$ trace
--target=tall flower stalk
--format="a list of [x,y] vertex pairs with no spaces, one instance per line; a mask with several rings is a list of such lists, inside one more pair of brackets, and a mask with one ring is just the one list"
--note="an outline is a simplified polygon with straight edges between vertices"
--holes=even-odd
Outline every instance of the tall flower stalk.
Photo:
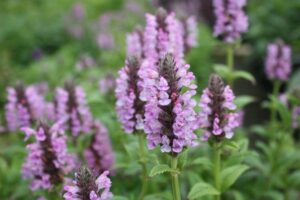
[[[202,139],[205,141],[210,140],[212,144],[213,154],[213,165],[214,182],[215,188],[219,191],[221,191],[221,185],[222,181],[220,176],[220,172],[222,165],[221,158],[222,150],[221,152],[222,141],[225,139],[231,139],[234,134],[234,129],[240,124],[238,118],[239,114],[235,112],[236,106],[233,102],[234,98],[235,98],[233,93],[229,86],[225,86],[223,80],[217,75],[214,74],[210,76],[209,82],[209,86],[204,90],[200,100],[201,113],[200,111],[199,115],[199,119],[200,127],[204,129]],[[215,196],[215,199],[217,200],[221,199],[220,194]]]
[[195,94],[196,85],[192,83],[195,78],[192,72],[188,72],[189,65],[185,64],[179,64],[175,63],[175,58],[170,54],[168,54],[162,58],[157,66],[154,66],[153,70],[149,71],[144,71],[141,73],[150,73],[144,83],[149,83],[149,85],[144,85],[147,89],[152,92],[146,102],[145,109],[145,131],[147,135],[148,145],[148,149],[153,149],[158,146],[159,146],[162,152],[171,154],[171,168],[173,169],[171,173],[172,186],[174,199],[180,199],[180,190],[179,185],[177,163],[178,155],[187,147],[196,145],[196,135],[193,133],[196,128],[196,114],[194,110],[195,102],[192,98]]
[[235,43],[241,38],[241,34],[246,32],[248,29],[248,16],[244,13],[243,8],[246,4],[246,0],[241,1],[237,0],[214,0],[213,3],[214,11],[216,18],[214,29],[214,36],[217,37],[223,41],[227,47],[226,53],[227,55],[227,65],[229,69],[228,84],[233,87],[233,79],[232,75],[234,68],[234,53]]
[[129,134],[133,133],[138,135],[139,143],[140,160],[139,162],[142,168],[142,188],[138,198],[142,200],[147,192],[148,188],[148,181],[147,158],[146,151],[144,150],[145,142],[145,134],[140,130],[144,130],[144,107],[145,103],[139,99],[141,88],[138,75],[138,72],[140,68],[140,59],[137,57],[131,57],[127,59],[125,67],[119,71],[119,76],[116,81],[117,85],[115,91],[117,100],[116,107],[117,112],[119,120],[122,124],[125,133]]
[[[273,86],[273,97],[277,98],[279,95],[280,87],[283,81],[289,80],[288,79],[292,69],[291,68],[291,50],[290,46],[286,44],[281,40],[280,39],[273,43],[269,44],[267,48],[267,53],[265,63],[265,72],[268,78],[273,81],[274,85]],[[276,120],[276,109],[274,104],[272,105],[271,106],[271,116],[270,114],[271,123],[274,124]]]
[[23,127],[22,129],[26,135],[25,140],[27,140],[32,134],[35,138],[35,142],[27,145],[28,155],[23,166],[22,173],[24,178],[31,181],[31,190],[44,189],[50,189],[64,181],[64,176],[75,168],[75,161],[74,156],[67,152],[66,139],[62,127],[62,122],[60,121],[55,124],[51,127],[44,123],[40,123],[37,127],[37,129],[32,129],[28,127]]

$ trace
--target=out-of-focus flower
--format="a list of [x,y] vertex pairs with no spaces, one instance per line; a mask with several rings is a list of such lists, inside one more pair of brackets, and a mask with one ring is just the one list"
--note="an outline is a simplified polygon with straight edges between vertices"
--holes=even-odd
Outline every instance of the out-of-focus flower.
[[288,79],[291,72],[291,50],[290,46],[286,45],[283,41],[279,40],[275,43],[269,44],[267,50],[267,54],[265,62],[265,72],[268,78],[273,80],[274,79],[278,80],[285,81]]
[[24,178],[31,181],[31,190],[44,189],[49,189],[58,184],[63,182],[64,175],[68,173],[75,168],[75,157],[67,153],[66,138],[62,129],[62,121],[55,124],[51,127],[43,123],[39,124],[36,129],[32,129],[28,127],[23,127],[22,130],[26,135],[25,140],[27,140],[32,134],[35,138],[35,142],[27,145],[28,154],[22,169],[22,173]]
[[145,91],[150,93],[150,95],[141,95],[140,97],[146,100],[145,111],[145,119],[144,130],[147,134],[148,146],[150,150],[160,145],[162,152],[178,153],[182,152],[185,147],[196,145],[196,136],[193,131],[197,128],[196,118],[196,114],[194,110],[196,103],[192,98],[196,93],[196,85],[192,83],[195,78],[192,72],[187,71],[190,66],[186,64],[179,64],[175,63],[174,58],[171,54],[166,54],[160,61],[156,69],[152,69],[141,71],[144,77],[149,77],[144,80]]
[[216,18],[215,26],[214,27],[214,35],[217,37],[221,38],[224,42],[231,43],[235,42],[236,40],[240,38],[241,34],[241,33],[245,33],[248,29],[248,18],[245,13],[244,14],[243,8],[246,4],[246,0],[213,0],[214,11]]
[[82,167],[75,175],[75,179],[72,184],[63,186],[66,192],[63,196],[65,200],[106,200],[111,199],[113,195],[110,191],[111,185],[111,181],[108,177],[109,172],[107,171],[104,172],[96,179],[89,169],[85,167]]
[[300,114],[300,106],[298,106],[294,108],[292,112],[292,126],[294,129],[299,128]]
[[191,16],[186,19],[186,20],[182,22],[183,24],[185,33],[184,34],[184,40],[185,50],[186,52],[190,50],[191,48],[199,46],[198,45],[198,38],[197,40],[198,34],[197,21],[195,16]]
[[183,62],[184,50],[184,41],[183,36],[184,32],[183,27],[180,21],[175,18],[175,13],[168,14],[164,9],[160,8],[155,16],[150,14],[146,14],[146,25],[144,33],[144,41],[143,50],[146,58],[151,65],[153,62],[157,62],[159,58],[163,57],[168,53],[172,53],[175,59],[178,64]]
[[127,57],[133,57],[142,58],[144,57],[143,52],[143,35],[144,33],[142,27],[140,27],[138,26],[135,31],[131,33],[126,35],[126,41],[127,53]]
[[115,44],[113,36],[112,37],[111,33],[101,32],[97,34],[97,43],[100,48],[105,49],[113,49],[115,46]]
[[113,151],[111,146],[111,142],[106,128],[103,124],[98,121],[97,120],[94,124],[93,129],[93,135],[89,147],[84,151],[84,155],[86,160],[89,167],[94,173],[97,176],[105,171],[112,171],[115,161],[115,159]]
[[32,58],[35,60],[39,60],[43,57],[43,53],[42,49],[38,48],[37,48],[33,50],[32,54]]
[[204,129],[202,140],[206,140],[210,137],[218,138],[222,138],[224,137],[229,139],[233,137],[234,133],[234,128],[240,125],[239,118],[238,120],[239,114],[235,112],[236,106],[233,101],[235,97],[232,91],[229,86],[224,87],[224,83],[220,76],[214,74],[210,76],[208,88],[204,89],[200,101],[201,112],[199,114],[199,121],[200,127]]
[[91,68],[96,66],[96,62],[91,56],[84,54],[85,55],[81,55],[78,61],[75,65],[77,70],[85,70],[83,69]]
[[39,94],[34,86],[25,87],[23,84],[19,84],[15,87],[8,87],[7,90],[8,94],[7,99],[7,103],[5,107],[6,111],[6,118],[7,126],[9,131],[15,131],[24,126],[29,126],[34,123],[34,121],[42,117],[44,113],[44,101],[43,96],[39,95]]
[[75,86],[73,82],[69,81],[65,83],[64,88],[56,88],[55,107],[55,117],[57,121],[67,119],[65,122],[65,126],[66,130],[70,130],[75,138],[82,132],[85,133],[89,133],[91,129],[93,123],[93,119],[86,101],[86,97],[85,93],[81,87]]
[[79,21],[83,20],[85,17],[85,10],[82,4],[78,3],[75,3],[77,4],[73,5],[72,10],[72,14],[73,18]]
[[283,94],[280,94],[278,98],[279,98],[279,100],[283,105],[288,106],[288,95],[285,93],[281,93]]
[[145,127],[143,126],[144,114],[144,103],[139,99],[141,88],[139,84],[139,80],[138,73],[140,66],[140,62],[138,58],[132,57],[127,60],[124,68],[119,71],[119,76],[116,81],[116,89],[115,91],[117,100],[116,104],[116,108],[119,120],[122,124],[123,128],[126,133],[131,133],[137,130],[141,130]]
[[116,80],[114,76],[110,73],[109,72],[106,76],[99,81],[99,88],[102,93],[106,94],[110,92],[115,90],[116,84]]

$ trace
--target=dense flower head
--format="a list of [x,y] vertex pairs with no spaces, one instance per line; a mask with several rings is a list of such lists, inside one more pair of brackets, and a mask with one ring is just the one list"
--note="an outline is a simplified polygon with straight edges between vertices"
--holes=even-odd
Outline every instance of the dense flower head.
[[288,79],[291,72],[291,50],[290,46],[286,45],[283,41],[279,40],[275,43],[272,43],[268,45],[267,50],[267,54],[265,62],[265,72],[269,79],[275,79],[283,81],[285,81]]
[[175,58],[175,62],[179,62],[183,59],[184,53],[184,43],[183,34],[184,32],[182,24],[179,20],[175,18],[175,13],[168,14],[164,9],[160,8],[156,15],[146,14],[146,25],[144,33],[144,42],[143,49],[145,56],[145,58],[153,61],[157,61],[160,58],[168,53],[172,53]]
[[186,147],[196,145],[194,131],[196,128],[196,114],[194,110],[196,103],[192,98],[195,94],[196,85],[192,83],[195,78],[192,72],[188,72],[189,65],[185,64],[179,64],[175,63],[174,58],[171,54],[168,54],[161,59],[159,65],[156,70],[146,71],[143,73],[150,73],[147,80],[145,80],[144,85],[151,94],[146,96],[141,96],[141,98],[146,100],[145,113],[145,127],[144,129],[147,135],[148,145],[149,149],[153,149],[157,146],[161,146],[161,152],[179,153]]
[[233,137],[234,133],[234,128],[236,128],[240,123],[239,117],[242,117],[237,113],[235,112],[236,106],[233,101],[235,97],[232,91],[229,86],[225,87],[222,78],[215,74],[210,76],[208,88],[204,89],[200,100],[200,104],[201,110],[199,114],[199,121],[200,127],[204,129],[203,136],[202,140],[206,140],[212,136],[219,139],[224,137],[229,139]]
[[105,75],[106,76],[102,78],[99,82],[99,88],[101,93],[106,94],[114,91],[116,87],[116,79],[113,74],[109,73]]
[[38,119],[43,116],[45,110],[45,104],[43,96],[39,94],[35,86],[30,86],[26,87],[19,83],[16,87],[8,87],[7,90],[8,95],[7,98],[7,103],[5,107],[6,111],[6,118],[7,126],[9,131],[15,131],[22,127],[26,126],[30,126],[32,124]]
[[198,42],[197,40],[198,34],[197,21],[195,16],[191,16],[182,22],[184,27],[184,48],[186,52],[192,48],[198,46]]
[[115,159],[107,129],[106,128],[101,122],[96,121],[94,124],[93,129],[93,133],[90,145],[88,147],[84,152],[84,155],[88,165],[91,170],[97,175],[98,175],[105,171],[111,171],[114,165],[115,161]]
[[57,122],[51,127],[50,127],[44,123],[39,124],[36,129],[34,129],[27,127],[22,128],[26,135],[25,140],[27,140],[32,134],[35,138],[35,142],[27,145],[28,154],[25,161],[23,165],[22,172],[24,178],[31,181],[31,190],[44,189],[49,189],[58,184],[63,182],[64,175],[68,173],[75,168],[75,157],[68,153],[66,143],[66,138],[62,129],[62,122]]
[[143,35],[144,31],[143,31],[142,27],[138,26],[135,31],[131,33],[126,35],[126,41],[127,53],[127,57],[133,57],[142,58],[144,57],[143,52]]
[[88,168],[84,167],[83,167],[79,169],[79,170],[75,175],[75,179],[72,184],[66,185],[65,184],[64,189],[66,192],[63,196],[65,200],[106,200],[111,199],[113,195],[110,191],[111,186],[111,182],[109,178],[108,177],[109,173],[108,171],[104,171],[97,179]]
[[245,14],[243,10],[243,8],[246,4],[246,0],[214,0],[213,3],[216,20],[214,30],[214,35],[217,37],[221,38],[224,42],[231,43],[235,42],[236,40],[240,38],[241,33],[243,33],[247,31],[248,27],[248,18]]
[[82,132],[85,133],[89,133],[92,127],[93,119],[86,101],[86,97],[85,93],[81,87],[75,85],[69,81],[65,83],[64,88],[56,88],[55,107],[55,117],[57,121],[65,119],[65,126],[66,130],[70,130],[75,138]]
[[144,103],[139,99],[141,87],[139,84],[139,80],[138,73],[140,66],[140,62],[138,58],[134,57],[127,59],[125,67],[119,71],[119,76],[116,81],[117,83],[116,89],[115,91],[117,100],[116,104],[116,108],[119,120],[122,124],[123,128],[126,133],[131,133],[143,129],[144,107]]

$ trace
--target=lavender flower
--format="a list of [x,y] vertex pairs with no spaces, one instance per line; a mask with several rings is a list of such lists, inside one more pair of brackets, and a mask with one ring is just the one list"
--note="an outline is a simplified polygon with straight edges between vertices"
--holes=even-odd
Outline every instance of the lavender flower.
[[243,10],[243,8],[246,4],[246,0],[214,0],[213,2],[215,17],[216,15],[216,21],[214,29],[214,35],[217,37],[221,38],[224,42],[231,43],[235,42],[236,40],[240,38],[241,33],[245,33],[247,31],[248,27],[248,18],[245,14]]
[[141,88],[139,84],[139,80],[138,73],[140,66],[140,61],[136,58],[129,58],[126,63],[125,67],[119,71],[119,76],[116,81],[117,85],[115,91],[117,100],[116,104],[116,108],[119,120],[122,124],[123,128],[126,133],[131,133],[144,128],[143,123],[144,103],[139,99]]
[[91,56],[87,55],[81,55],[79,60],[75,65],[77,70],[81,70],[94,67],[96,66],[96,62]]
[[66,192],[63,196],[65,200],[106,200],[111,199],[113,195],[110,191],[111,183],[110,179],[107,177],[109,173],[108,171],[103,172],[100,176],[96,179],[88,168],[84,167],[79,170],[79,172],[75,174],[75,179],[72,185],[65,185],[64,189]]
[[265,72],[269,79],[275,79],[283,81],[285,81],[288,79],[291,72],[291,48],[287,45],[282,42],[284,41],[279,40],[275,43],[269,44],[267,50],[267,56],[265,62]]
[[103,124],[99,122],[95,122],[94,125],[93,129],[94,133],[90,144],[88,148],[84,151],[84,155],[88,165],[90,169],[95,172],[96,175],[98,175],[105,171],[111,171],[115,162],[114,155],[111,145],[110,139],[106,128]]
[[24,126],[30,126],[37,119],[43,116],[44,108],[44,100],[42,96],[38,94],[37,90],[34,86],[24,87],[21,83],[15,87],[8,87],[7,90],[8,94],[7,99],[7,103],[5,107],[6,111],[6,119],[9,132],[10,131],[15,131]]
[[109,73],[104,77],[104,78],[99,81],[99,88],[101,92],[105,94],[115,90],[116,86],[116,80],[113,74]]
[[216,138],[222,138],[224,137],[229,139],[233,137],[234,133],[233,131],[240,123],[238,118],[240,115],[235,112],[236,106],[233,102],[235,97],[232,91],[229,86],[224,87],[224,81],[217,75],[215,74],[210,76],[208,88],[204,89],[200,101],[201,112],[199,114],[199,119],[200,127],[204,129],[203,138],[201,139],[206,140],[212,136]]
[[141,27],[137,27],[135,31],[133,33],[127,34],[126,39],[127,53],[127,57],[133,57],[142,58],[144,57],[143,52],[143,35],[144,33]]
[[196,114],[194,110],[196,103],[192,98],[196,93],[196,85],[192,83],[195,78],[192,72],[187,72],[190,66],[186,64],[180,65],[174,62],[174,57],[170,54],[168,54],[160,60],[159,66],[155,69],[148,71],[143,71],[140,73],[150,73],[144,83],[147,89],[151,95],[141,96],[141,98],[146,99],[145,114],[145,127],[144,129],[147,135],[148,144],[148,148],[152,149],[157,146],[161,146],[161,152],[179,153],[186,147],[196,145],[196,135],[193,133],[196,128]]
[[63,182],[63,178],[65,174],[69,173],[75,166],[75,160],[72,155],[67,153],[66,138],[62,129],[62,122],[58,122],[51,127],[43,123],[39,124],[36,130],[26,127],[22,128],[26,135],[25,140],[27,140],[32,134],[35,138],[35,142],[27,145],[27,149],[29,152],[22,169],[22,173],[24,178],[31,181],[31,190],[44,189],[49,189],[58,184]]
[[64,88],[57,88],[56,92],[55,103],[55,112],[57,121],[62,120],[67,118],[65,125],[66,129],[71,131],[74,137],[78,136],[80,132],[89,133],[92,127],[93,119],[88,106],[87,105],[84,92],[82,88],[78,86],[76,86],[71,82],[66,82]]
[[144,33],[144,42],[143,49],[146,59],[156,62],[160,58],[168,53],[172,53],[177,63],[182,62],[184,54],[184,46],[183,35],[184,31],[181,22],[176,19],[174,13],[168,14],[164,9],[160,8],[155,16],[150,14],[146,14],[146,25]]
[[198,35],[198,31],[196,18],[195,16],[191,16],[184,21],[183,22],[185,32],[184,36],[184,42],[185,48],[184,48],[186,52],[192,48],[198,46],[198,42],[197,39]]

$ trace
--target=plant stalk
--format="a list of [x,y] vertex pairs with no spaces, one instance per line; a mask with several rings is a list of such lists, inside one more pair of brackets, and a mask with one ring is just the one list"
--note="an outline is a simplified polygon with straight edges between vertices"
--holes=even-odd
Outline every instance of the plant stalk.
[[147,193],[148,187],[148,172],[146,163],[147,161],[145,148],[145,135],[142,133],[138,133],[139,143],[140,158],[140,162],[139,162],[142,168],[142,188],[139,195],[137,199],[139,200],[143,200],[146,193]]
[[220,193],[220,194],[214,196],[214,198],[215,200],[219,200],[221,199],[221,178],[220,174],[221,168],[221,151],[218,142],[215,142],[213,148],[213,158],[214,168],[213,166],[214,180],[215,187]]
[[[278,98],[280,87],[280,81],[276,80],[274,83],[273,92],[272,94],[274,98]],[[272,124],[274,124],[276,121],[276,111],[275,104],[273,101],[271,108],[271,112],[270,119]]]
[[229,73],[228,80],[227,80],[230,87],[233,87],[234,80],[233,79],[234,63],[234,49],[233,45],[227,45],[227,65],[229,69]]
[[177,167],[178,163],[178,157],[176,156],[172,156],[171,159],[171,168],[173,171],[171,173],[172,188],[173,192],[173,199],[176,200],[181,200],[180,188],[179,183],[178,174],[177,170],[178,171]]

